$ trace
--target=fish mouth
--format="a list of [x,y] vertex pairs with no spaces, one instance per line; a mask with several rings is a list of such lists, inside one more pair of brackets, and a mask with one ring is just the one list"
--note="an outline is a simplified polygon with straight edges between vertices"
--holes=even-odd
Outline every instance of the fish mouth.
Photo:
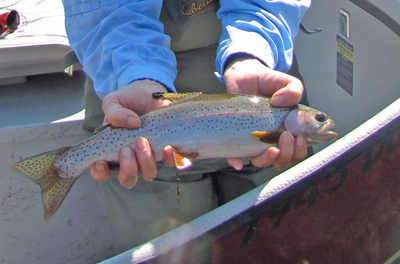
[[306,138],[307,143],[308,145],[312,145],[323,142],[328,141],[337,137],[339,135],[335,132],[328,129],[331,129],[335,125],[333,121],[331,120],[330,120],[318,129],[316,134],[312,137],[310,137]]
[[337,137],[337,133],[333,131],[329,130],[335,126],[335,124],[333,120],[330,120],[320,128],[318,132],[318,135],[322,136],[328,140],[332,139]]
[[332,131],[330,131],[328,130],[327,132],[321,135],[320,136],[320,137],[325,139],[326,140],[330,140],[336,138],[338,134],[336,132]]
[[333,120],[330,120],[323,125],[317,130],[318,135],[323,135],[333,133],[331,132],[335,133],[335,132],[328,130],[335,126],[335,122],[334,124]]
[[311,138],[311,137],[306,138],[306,141],[308,145],[312,145],[320,143],[331,140],[337,137],[337,133],[333,131],[329,131],[329,130],[325,132],[327,133],[321,134],[319,134]]

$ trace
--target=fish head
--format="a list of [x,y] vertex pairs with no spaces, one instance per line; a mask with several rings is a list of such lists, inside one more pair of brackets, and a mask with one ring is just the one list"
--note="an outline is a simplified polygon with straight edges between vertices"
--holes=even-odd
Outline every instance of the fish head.
[[318,110],[303,105],[299,105],[299,106],[291,110],[286,117],[284,123],[284,129],[289,131],[295,136],[300,136],[304,137],[306,141],[309,146],[330,140],[337,137],[337,133],[330,130],[335,125],[333,120],[326,114]]

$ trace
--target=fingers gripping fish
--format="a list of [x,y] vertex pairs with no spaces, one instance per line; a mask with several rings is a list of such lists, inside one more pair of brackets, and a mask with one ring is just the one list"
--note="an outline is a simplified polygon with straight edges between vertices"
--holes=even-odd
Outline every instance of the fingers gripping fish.
[[242,157],[250,157],[257,156],[271,146],[275,146],[282,132],[288,130],[295,136],[303,136],[309,146],[335,138],[337,134],[329,129],[335,125],[332,119],[324,113],[306,106],[298,105],[293,107],[277,108],[270,105],[270,98],[256,95],[206,94],[199,93],[177,94],[154,93],[153,97],[158,100],[171,100],[170,106],[154,110],[140,117],[142,126],[137,129],[130,129],[109,127],[84,141],[73,146],[65,147],[25,159],[15,164],[14,169],[32,180],[41,187],[45,218],[51,217],[59,207],[76,179],[96,161],[103,160],[110,162],[117,162],[120,149],[124,146],[129,145],[133,147],[137,138],[144,137],[149,140],[156,161],[162,161],[162,151],[165,146],[171,145],[175,151],[174,155],[178,169],[186,169],[194,159]]

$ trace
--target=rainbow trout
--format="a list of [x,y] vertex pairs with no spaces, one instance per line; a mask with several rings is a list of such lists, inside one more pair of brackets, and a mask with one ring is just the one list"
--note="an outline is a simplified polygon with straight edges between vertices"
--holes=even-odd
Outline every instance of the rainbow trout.
[[128,145],[133,147],[137,137],[144,137],[149,140],[156,161],[162,161],[162,151],[165,146],[170,145],[175,149],[174,155],[178,169],[184,169],[190,166],[191,162],[195,159],[241,157],[249,157],[256,156],[271,146],[276,145],[279,137],[283,131],[288,130],[295,136],[303,136],[309,146],[335,138],[337,134],[329,129],[335,125],[332,119],[324,113],[306,106],[300,105],[288,108],[276,108],[271,106],[269,97],[254,95],[208,94],[197,93],[177,94],[153,93],[154,100],[170,100],[171,104],[167,107],[157,109],[141,116],[141,127],[137,129],[116,128],[110,127],[75,145],[61,148],[22,160],[14,165],[14,169],[40,185],[46,220],[54,214],[78,177],[96,161],[118,162],[118,154],[121,147]]

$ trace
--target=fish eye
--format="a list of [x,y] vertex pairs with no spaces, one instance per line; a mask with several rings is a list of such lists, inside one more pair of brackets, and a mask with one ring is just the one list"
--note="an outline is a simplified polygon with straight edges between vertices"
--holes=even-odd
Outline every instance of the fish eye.
[[318,112],[315,114],[315,118],[318,122],[322,122],[326,121],[326,117],[324,113],[320,112]]

